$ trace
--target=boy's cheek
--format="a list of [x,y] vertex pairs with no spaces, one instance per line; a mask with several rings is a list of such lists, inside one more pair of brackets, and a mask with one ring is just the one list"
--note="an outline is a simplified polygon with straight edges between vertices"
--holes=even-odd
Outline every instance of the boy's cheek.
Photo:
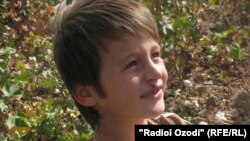
[[166,84],[167,84],[168,78],[168,73],[165,67],[164,66],[163,75],[163,79],[165,83]]

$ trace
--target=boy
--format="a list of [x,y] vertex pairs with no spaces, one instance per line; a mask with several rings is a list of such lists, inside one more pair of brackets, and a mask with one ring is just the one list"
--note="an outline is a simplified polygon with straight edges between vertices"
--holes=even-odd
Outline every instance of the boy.
[[57,17],[56,27],[54,39],[54,59],[61,75],[79,110],[89,124],[90,124],[94,131],[93,141],[134,141],[134,124],[186,124],[187,122],[175,114],[169,114],[161,116],[165,109],[164,98],[164,89],[166,88],[168,75],[161,56],[160,39],[155,21],[149,10],[144,7],[140,4],[131,0],[91,0],[85,1],[79,0],[65,10],[61,17]]

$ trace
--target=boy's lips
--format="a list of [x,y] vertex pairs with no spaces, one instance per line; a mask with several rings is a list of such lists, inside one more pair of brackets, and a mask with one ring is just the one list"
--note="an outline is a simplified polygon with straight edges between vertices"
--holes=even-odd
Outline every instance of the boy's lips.
[[154,86],[154,87],[145,94],[144,93],[141,97],[140,95],[140,98],[145,99],[149,99],[156,98],[160,97],[163,92],[163,87],[159,86]]

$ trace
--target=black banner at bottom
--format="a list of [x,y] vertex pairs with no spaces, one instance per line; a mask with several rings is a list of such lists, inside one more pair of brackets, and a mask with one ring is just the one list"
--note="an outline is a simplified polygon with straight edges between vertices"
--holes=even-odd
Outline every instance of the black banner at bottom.
[[185,139],[194,139],[211,140],[215,141],[216,140],[227,139],[231,138],[235,140],[235,139],[243,141],[249,141],[250,139],[249,135],[250,131],[250,125],[135,125],[135,141],[144,141],[150,139],[148,140],[166,141],[166,139],[176,139],[185,137]]

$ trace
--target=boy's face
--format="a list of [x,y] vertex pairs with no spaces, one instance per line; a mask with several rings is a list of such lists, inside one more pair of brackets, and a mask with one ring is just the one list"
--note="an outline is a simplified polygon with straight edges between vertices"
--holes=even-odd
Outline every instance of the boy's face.
[[164,90],[166,86],[168,75],[162,59],[160,51],[161,51],[159,44],[151,37],[145,38],[138,38],[130,35],[126,35],[122,40],[106,40],[104,44],[105,44],[108,50],[102,50],[100,54],[102,60],[101,65],[100,78],[102,87],[106,96],[105,98],[97,97],[97,101],[96,108],[100,113],[102,117],[111,117],[120,119],[127,118],[133,118],[140,119],[156,117],[157,116],[164,112],[165,106],[163,97],[164,95]]

